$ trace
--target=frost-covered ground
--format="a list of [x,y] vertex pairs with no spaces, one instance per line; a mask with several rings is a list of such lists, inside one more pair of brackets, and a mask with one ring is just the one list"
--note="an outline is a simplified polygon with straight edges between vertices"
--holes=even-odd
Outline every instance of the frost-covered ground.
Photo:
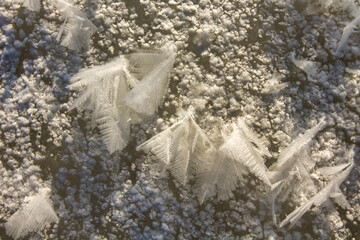
[[[17,1],[2,0],[0,4],[0,66],[1,70],[0,145],[0,239],[7,239],[3,224],[22,204],[26,198],[45,188],[51,189],[50,197],[60,221],[43,231],[30,235],[36,239],[301,239],[341,239],[360,238],[360,170],[359,166],[360,124],[360,34],[356,31],[351,34],[346,45],[339,54],[335,54],[344,26],[354,18],[345,11],[334,7],[322,9],[316,1],[296,0],[280,1],[262,0],[245,1],[215,0],[186,1],[80,0],[74,2],[97,28],[86,50],[74,51],[60,45],[56,38],[64,19],[49,0],[42,1],[39,13],[30,11]],[[221,125],[234,121],[238,116],[248,115],[248,124],[268,146],[273,157],[267,160],[268,167],[274,162],[280,151],[298,135],[316,124],[323,115],[329,120],[329,126],[319,133],[310,147],[310,156],[317,162],[317,166],[329,166],[344,159],[351,148],[355,146],[355,166],[341,188],[352,208],[345,210],[330,202],[305,214],[296,226],[279,228],[273,223],[269,203],[254,190],[259,183],[252,176],[246,185],[237,189],[233,198],[225,202],[207,201],[200,206],[190,188],[179,186],[169,174],[160,175],[151,169],[154,158],[136,150],[137,146],[178,120],[177,109],[194,107],[196,122],[214,139],[218,138]],[[67,89],[70,78],[83,67],[103,64],[120,55],[131,53],[138,49],[151,49],[169,42],[174,42],[178,50],[165,101],[155,116],[140,124],[132,126],[130,143],[122,152],[109,155],[97,128],[92,128],[90,114],[68,111],[75,95]],[[310,71],[300,69],[294,63],[294,59],[312,61]],[[284,209],[277,217],[284,219],[290,210]]]

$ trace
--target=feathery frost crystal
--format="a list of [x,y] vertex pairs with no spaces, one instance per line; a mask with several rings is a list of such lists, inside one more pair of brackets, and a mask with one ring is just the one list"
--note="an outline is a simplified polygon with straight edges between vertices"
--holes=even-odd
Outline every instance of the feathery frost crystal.
[[48,225],[59,220],[53,208],[50,199],[42,193],[38,193],[38,194],[32,197],[28,203],[10,217],[5,224],[6,233],[16,239],[24,237],[30,232],[37,232],[43,229]]
[[137,148],[147,152],[151,152],[161,161],[167,164],[168,168],[177,181],[184,185],[190,179],[195,178],[194,190],[201,204],[208,198],[217,194],[219,200],[226,200],[232,196],[232,191],[236,189],[239,181],[244,179],[243,176],[248,171],[253,173],[268,185],[271,185],[267,175],[267,169],[264,163],[263,156],[270,154],[265,145],[246,125],[241,118],[233,126],[233,132],[228,136],[224,135],[224,142],[219,148],[215,147],[204,131],[197,125],[191,113],[188,113],[185,118],[152,138]]
[[32,11],[39,12],[40,8],[40,0],[24,0],[24,3],[23,3],[25,7],[26,7],[30,10]]
[[66,34],[64,38],[60,44],[72,50],[81,50],[82,48],[86,48],[91,39],[92,34],[96,31],[96,28],[86,16],[83,12],[82,12],[68,0],[53,0],[54,5],[60,12],[63,16],[65,20],[62,27],[61,27],[57,38],[59,42],[63,32],[65,29]]
[[164,98],[169,81],[169,73],[172,68],[174,62],[176,51],[176,47],[171,44],[167,44],[158,51],[131,54],[125,57],[119,57],[104,65],[82,70],[71,79],[70,89],[79,91],[82,94],[73,102],[72,109],[76,108],[81,111],[88,109],[92,111],[92,118],[99,126],[104,141],[110,153],[117,151],[121,151],[128,143],[130,136],[130,130],[131,124],[138,123],[145,116],[154,114]]

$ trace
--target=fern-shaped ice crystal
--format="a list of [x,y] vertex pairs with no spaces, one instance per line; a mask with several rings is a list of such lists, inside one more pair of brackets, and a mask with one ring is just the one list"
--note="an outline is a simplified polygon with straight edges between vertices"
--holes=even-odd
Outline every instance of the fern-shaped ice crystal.
[[23,3],[25,7],[26,7],[30,10],[32,11],[39,12],[40,8],[40,0],[24,0],[24,3]]
[[53,3],[63,16],[65,21],[58,34],[58,39],[59,41],[64,30],[67,32],[61,43],[61,45],[65,46],[72,50],[80,50],[87,47],[87,46],[90,41],[91,37],[96,30],[95,25],[88,19],[84,13],[80,11],[80,9],[73,5],[70,1],[66,0],[53,0]]
[[36,232],[40,231],[50,224],[59,220],[56,214],[53,209],[50,199],[41,193],[31,197],[29,202],[19,210],[10,217],[5,224],[6,234],[16,239],[18,239],[26,236],[30,232]]
[[224,138],[224,143],[217,149],[212,149],[207,152],[207,161],[202,163],[195,185],[195,191],[201,204],[207,199],[217,194],[218,200],[226,200],[233,196],[232,192],[237,188],[239,181],[244,181],[244,176],[249,172],[254,174],[267,185],[271,185],[268,177],[267,168],[264,163],[264,156],[269,156],[270,154],[266,146],[246,124],[243,118],[239,118],[237,122],[232,126],[233,130],[230,135],[223,134]]
[[152,152],[157,158],[168,166],[168,168],[177,181],[184,184],[190,179],[195,179],[194,191],[198,197],[200,203],[213,196],[217,195],[219,200],[225,200],[232,196],[232,193],[238,185],[239,180],[243,180],[243,175],[249,171],[253,173],[270,186],[270,182],[267,176],[267,169],[264,163],[263,156],[269,154],[268,150],[261,140],[251,131],[241,119],[234,126],[234,130],[230,136],[225,137],[224,144],[217,148],[210,140],[205,133],[196,123],[191,114],[188,114],[184,119],[163,131],[138,147],[138,148],[147,152]]
[[213,148],[210,140],[201,128],[196,123],[191,114],[187,114],[181,121],[166,129],[162,132],[147,141],[138,147],[138,150],[143,150],[147,152],[152,152],[159,160],[168,165],[168,168],[177,181],[182,184],[187,183],[189,179],[193,178],[196,174],[200,164],[207,161],[207,150]]
[[159,105],[161,104],[167,89],[169,81],[168,75],[175,61],[176,51],[175,45],[171,44],[166,44],[156,53],[137,53],[129,55],[130,65],[130,71],[141,79],[142,79],[138,86],[128,93],[125,99],[127,105],[141,114],[148,115],[153,115],[157,110]]
[[341,169],[334,167],[339,171],[334,174],[333,179],[322,189],[314,195],[305,203],[296,209],[292,212],[280,223],[280,227],[282,227],[289,223],[293,226],[314,204],[317,208],[330,198],[332,198],[342,207],[346,208],[350,206],[345,197],[341,192],[339,187],[343,181],[344,181],[351,171],[354,165],[352,158],[351,157],[351,162],[344,166],[343,164]]
[[332,198],[342,207],[349,207],[349,204],[340,190],[339,186],[350,172],[353,165],[353,156],[350,156],[350,163],[342,164],[332,167],[324,167],[319,169],[318,172],[323,175],[333,176],[333,179],[324,188],[319,189],[310,175],[315,166],[315,162],[311,160],[306,150],[307,147],[316,134],[328,124],[323,118],[317,125],[300,135],[286,148],[282,150],[278,158],[278,162],[271,168],[271,174],[269,174],[272,183],[272,187],[269,195],[274,222],[277,225],[275,210],[275,200],[285,201],[291,192],[297,196],[301,195],[308,198],[307,202],[297,208],[291,213],[280,223],[279,227],[282,227],[289,223],[293,226],[302,216],[306,212],[314,205],[319,206],[328,199]]
[[159,51],[131,54],[125,57],[119,57],[106,64],[82,70],[71,79],[70,89],[80,92],[79,96],[73,103],[72,108],[76,108],[81,111],[87,109],[92,110],[92,118],[99,127],[104,141],[110,153],[123,149],[129,141],[131,124],[139,122],[143,116],[154,114],[162,100],[166,91],[168,83],[168,74],[172,67],[175,51],[173,45],[167,45]]

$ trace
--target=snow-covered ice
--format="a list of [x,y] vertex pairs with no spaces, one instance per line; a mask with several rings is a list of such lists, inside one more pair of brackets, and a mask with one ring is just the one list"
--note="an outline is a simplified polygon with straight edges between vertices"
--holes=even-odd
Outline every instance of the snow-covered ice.
[[[13,214],[26,208],[29,199],[35,199],[45,188],[56,216],[49,212],[53,220],[28,235],[33,239],[342,239],[360,238],[360,172],[359,163],[360,131],[360,45],[359,25],[360,2],[356,0],[253,0],[249,1],[191,0],[150,1],[114,0],[45,0],[41,1],[1,0],[0,8],[0,239],[7,239],[5,226]],[[192,109],[194,120],[216,146],[220,146],[225,128],[245,116],[244,122],[266,146],[270,154],[264,158],[264,165],[270,169],[293,140],[326,118],[326,126],[312,138],[304,153],[314,164],[309,173],[310,178],[326,197],[320,206],[311,203],[312,195],[290,192],[284,201],[276,200],[274,209],[267,196],[267,186],[253,174],[244,175],[245,181],[239,182],[230,199],[218,202],[216,195],[200,204],[193,189],[194,182],[183,185],[157,161],[155,155],[136,150],[138,146],[181,120],[188,109]],[[151,52],[167,43],[172,43],[177,49],[173,67],[168,76],[169,82],[158,111],[131,126],[128,144],[123,150],[110,154],[89,110],[82,112],[70,109],[78,94],[69,89],[70,81],[81,69],[102,66],[116,58],[140,52]],[[286,225],[280,228],[273,220],[273,208],[278,221],[298,219],[292,215],[293,210],[311,204],[310,208],[294,226]],[[59,4],[69,4],[74,7],[67,11],[59,9]],[[294,169],[292,177],[305,173]]]

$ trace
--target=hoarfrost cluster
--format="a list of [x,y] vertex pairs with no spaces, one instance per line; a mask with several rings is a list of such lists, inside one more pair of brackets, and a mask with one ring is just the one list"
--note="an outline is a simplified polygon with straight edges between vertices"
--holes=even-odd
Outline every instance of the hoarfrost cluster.
[[360,61],[359,28],[360,4],[358,0],[307,0],[197,1],[183,0],[157,1],[19,0],[2,0],[0,4],[0,184],[0,238],[65,239],[340,239],[359,238],[360,206],[359,155],[360,137]]

